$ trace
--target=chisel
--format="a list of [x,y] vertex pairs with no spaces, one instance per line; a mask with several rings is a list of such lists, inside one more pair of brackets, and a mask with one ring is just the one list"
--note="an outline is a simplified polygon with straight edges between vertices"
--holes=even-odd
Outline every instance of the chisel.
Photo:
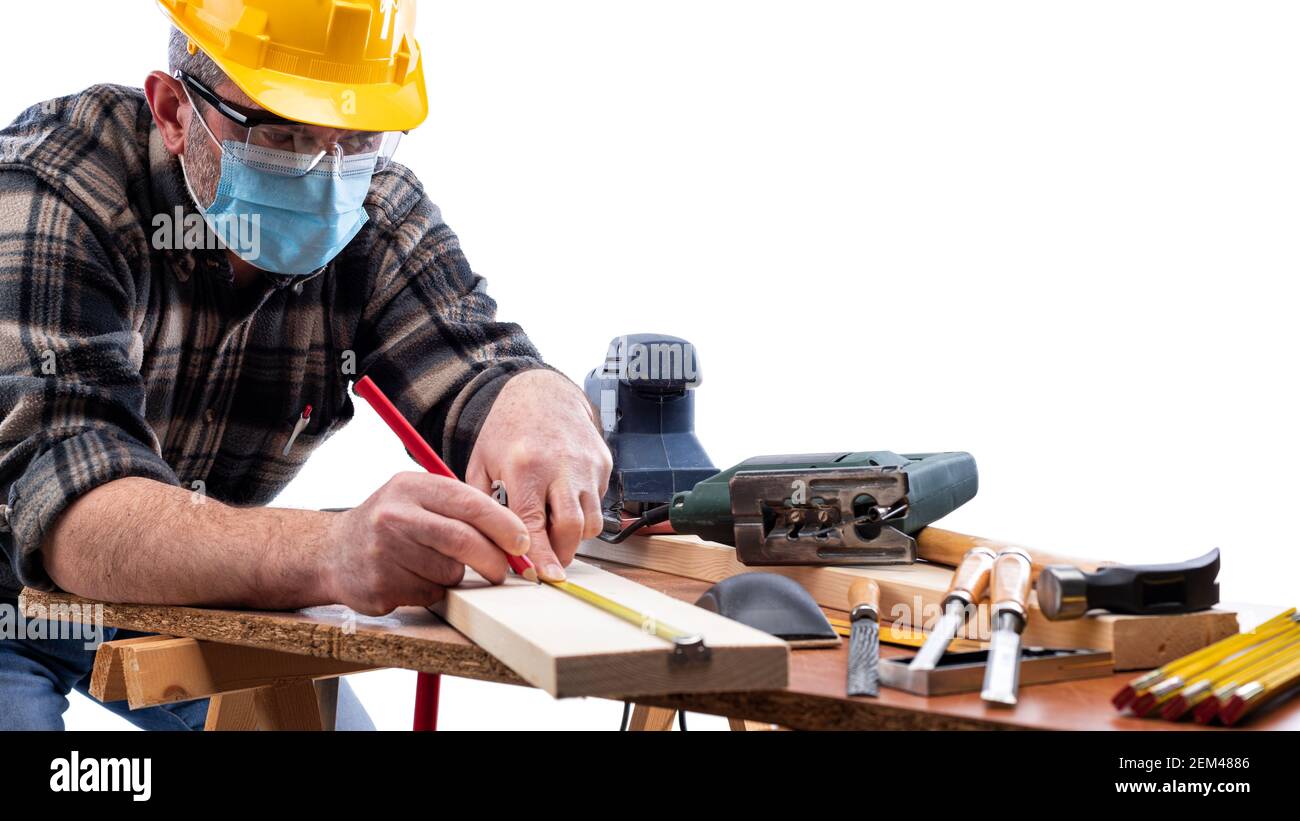
[[879,691],[878,663],[879,659],[879,607],[880,587],[873,579],[860,579],[852,583],[849,592],[849,600],[851,628],[847,681],[847,695],[852,696],[877,696]]
[[944,600],[943,614],[932,630],[921,649],[909,664],[910,669],[917,671],[933,670],[966,620],[968,608],[983,598],[988,586],[990,574],[996,556],[989,548],[977,547],[967,552],[958,566]]
[[999,553],[994,562],[991,577],[991,597],[993,630],[981,697],[984,701],[1001,705],[1014,706],[1017,702],[1021,648],[1021,636],[1027,621],[1026,602],[1031,583],[1032,567],[1029,557],[1022,550],[1010,549]]

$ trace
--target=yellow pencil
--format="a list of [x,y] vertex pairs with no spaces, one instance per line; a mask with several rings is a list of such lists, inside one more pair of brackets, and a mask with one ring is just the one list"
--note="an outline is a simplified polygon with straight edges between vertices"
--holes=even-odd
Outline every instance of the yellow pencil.
[[1300,649],[1300,624],[1297,627],[1280,633],[1255,647],[1241,653],[1192,680],[1164,705],[1160,715],[1167,720],[1177,720],[1208,698],[1212,698],[1214,689],[1273,654],[1294,646]]
[[1285,665],[1267,673],[1239,688],[1220,712],[1220,718],[1226,725],[1231,726],[1239,722],[1244,716],[1258,708],[1266,702],[1289,691],[1300,683],[1300,656],[1295,656]]
[[1287,665],[1300,654],[1300,647],[1288,647],[1279,652],[1268,656],[1233,675],[1215,687],[1210,696],[1197,706],[1194,716],[1198,723],[1208,723],[1220,715],[1222,709],[1226,706],[1238,689],[1258,678]]
[[1206,659],[1221,659],[1235,651],[1257,643],[1261,633],[1272,634],[1273,628],[1281,626],[1293,619],[1297,609],[1291,608],[1258,626],[1254,631],[1238,633],[1171,662],[1132,680],[1111,699],[1116,709],[1122,710],[1142,697],[1150,687]]
[[1246,634],[1241,635],[1250,638],[1249,642],[1220,654],[1209,655],[1179,668],[1176,672],[1152,686],[1139,695],[1132,708],[1137,715],[1144,716],[1176,697],[1177,692],[1187,686],[1199,677],[1213,674],[1215,669],[1247,653],[1281,635],[1285,635],[1296,631],[1297,623],[1292,620],[1279,622]]

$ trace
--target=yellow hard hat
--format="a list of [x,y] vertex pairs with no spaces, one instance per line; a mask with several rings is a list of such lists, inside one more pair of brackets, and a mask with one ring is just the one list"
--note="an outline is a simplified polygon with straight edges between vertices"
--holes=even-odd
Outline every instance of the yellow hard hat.
[[202,50],[254,101],[274,114],[308,124],[363,131],[406,131],[419,125],[428,115],[428,103],[419,47],[414,36],[416,0],[157,0],[163,11],[194,46]]

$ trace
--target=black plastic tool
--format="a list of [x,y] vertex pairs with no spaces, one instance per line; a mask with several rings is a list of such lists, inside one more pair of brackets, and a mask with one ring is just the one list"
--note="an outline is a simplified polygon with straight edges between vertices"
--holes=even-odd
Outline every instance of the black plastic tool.
[[1220,592],[1217,580],[1220,564],[1220,551],[1216,548],[1200,557],[1186,562],[1160,565],[1123,565],[1105,566],[1090,574],[1070,565],[1054,565],[1043,569],[1038,578],[1036,587],[1040,611],[1052,621],[1078,618],[1088,611],[1096,609],[1127,615],[1152,615],[1186,613],[1207,609],[1219,603]]
[[603,508],[613,530],[621,529],[623,517],[638,517],[650,509],[667,504],[676,492],[686,491],[718,472],[694,432],[694,392],[703,379],[694,345],[683,339],[663,334],[634,334],[616,337],[610,344],[604,363],[587,376],[584,387],[588,398],[599,411],[602,430],[615,462]]
[[837,646],[841,640],[814,599],[803,587],[788,577],[759,572],[734,575],[708,589],[697,602],[697,606],[776,636],[796,646],[806,647]]

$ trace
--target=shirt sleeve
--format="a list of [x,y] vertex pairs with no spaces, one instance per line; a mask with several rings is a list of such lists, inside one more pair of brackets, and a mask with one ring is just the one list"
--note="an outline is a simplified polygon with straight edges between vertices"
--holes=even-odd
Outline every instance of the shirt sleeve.
[[161,457],[159,441],[145,419],[144,383],[141,374],[143,342],[132,321],[136,285],[121,258],[93,227],[95,221],[34,175],[20,171],[0,171],[0,487],[8,506],[0,523],[0,542],[8,562],[5,575],[38,589],[53,589],[40,554],[45,537],[61,513],[77,497],[107,482],[132,475],[178,485],[178,478]]
[[473,272],[454,233],[443,221],[437,207],[422,194],[405,219],[374,246],[370,262],[378,272],[376,285],[363,313],[360,331],[359,375],[368,375],[420,431],[458,476],[463,478],[477,435],[497,395],[512,376],[527,370],[547,367],[519,325],[497,320],[495,302],[487,293],[485,279]]

